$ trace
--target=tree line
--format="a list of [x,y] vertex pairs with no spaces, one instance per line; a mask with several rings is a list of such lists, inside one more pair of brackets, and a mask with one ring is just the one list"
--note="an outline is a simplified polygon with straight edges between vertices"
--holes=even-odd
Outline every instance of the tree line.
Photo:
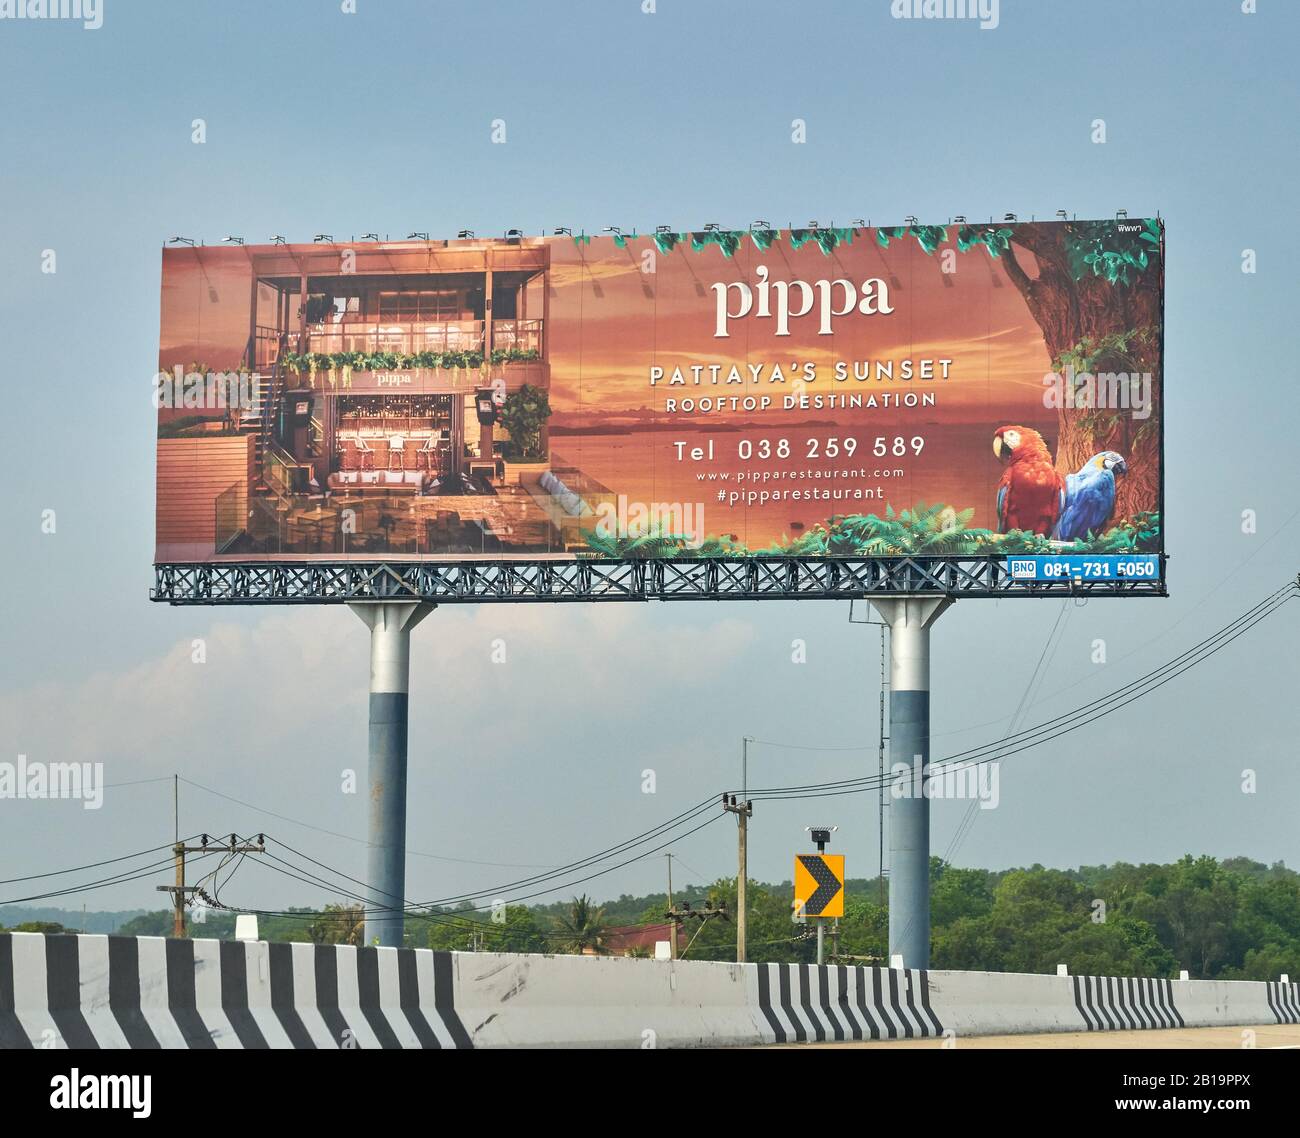
[[[1040,865],[999,871],[955,867],[936,857],[931,860],[932,968],[1049,973],[1062,963],[1074,974],[1176,977],[1182,968],[1195,978],[1260,980],[1300,974],[1300,875],[1282,864],[1188,855],[1171,864],[1115,864],[1058,871]],[[407,944],[444,950],[648,955],[649,949],[624,950],[616,928],[666,922],[667,896],[624,896],[598,904],[586,895],[544,906],[506,906],[478,912],[469,903],[407,916]],[[795,919],[791,884],[751,881],[748,888],[747,957],[756,962],[814,962],[816,924]],[[827,927],[827,949],[844,963],[887,963],[888,907],[879,878],[848,880],[843,918]],[[725,910],[725,915],[683,921],[686,959],[735,960],[736,881],[725,878],[675,891],[677,908]],[[346,902],[259,918],[259,937],[268,941],[364,944],[364,912],[358,904]],[[169,936],[173,919],[169,909],[137,916],[121,926],[119,934]],[[233,938],[234,914],[212,910],[189,928],[193,937]],[[63,932],[61,923],[44,921],[20,924],[10,931]]]

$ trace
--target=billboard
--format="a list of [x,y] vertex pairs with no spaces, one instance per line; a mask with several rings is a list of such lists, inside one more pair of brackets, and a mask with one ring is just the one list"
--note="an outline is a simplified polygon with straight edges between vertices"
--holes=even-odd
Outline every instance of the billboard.
[[451,240],[170,248],[163,250],[160,355],[153,393],[158,416],[156,561],[535,560],[606,558],[1005,556],[1012,576],[1158,576],[1162,539],[1163,224],[1156,219],[682,232]]

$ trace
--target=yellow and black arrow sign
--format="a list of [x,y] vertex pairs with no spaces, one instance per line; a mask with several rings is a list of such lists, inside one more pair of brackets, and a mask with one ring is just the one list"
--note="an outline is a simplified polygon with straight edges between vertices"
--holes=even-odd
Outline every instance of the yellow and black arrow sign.
[[795,910],[807,916],[840,917],[844,916],[844,855],[816,853],[795,856],[794,876]]

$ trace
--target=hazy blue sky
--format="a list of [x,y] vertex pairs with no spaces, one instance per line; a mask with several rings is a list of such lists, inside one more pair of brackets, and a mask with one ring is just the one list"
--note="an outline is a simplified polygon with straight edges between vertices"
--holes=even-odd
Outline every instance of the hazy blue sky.
[[[158,342],[160,247],[167,238],[288,235],[528,230],[822,220],[945,221],[954,214],[1162,215],[1168,223],[1166,408],[1170,599],[1071,603],[1029,723],[1075,705],[1161,664],[1297,574],[1296,334],[1297,5],[1271,0],[1244,16],[1238,0],[1001,0],[999,26],[891,19],[889,0],[785,3],[682,0],[541,3],[359,1],[354,15],[334,1],[188,3],[106,0],[99,31],[59,21],[0,21],[0,321],[4,347],[0,759],[102,760],[113,784],[172,774],[359,840],[365,835],[364,796],[340,793],[343,769],[365,770],[367,631],[346,609],[179,610],[151,604],[154,422],[150,393]],[[877,630],[850,625],[847,604],[442,608],[414,635],[409,847],[409,896],[430,899],[511,880],[525,872],[476,862],[553,866],[615,843],[739,781],[740,736],[861,751],[754,750],[752,782],[766,785],[857,776],[876,767]],[[980,866],[1167,860],[1189,852],[1299,862],[1295,603],[1201,667],[1096,726],[1003,763],[1000,808],[982,813],[953,859]],[[1063,602],[960,602],[934,631],[934,757],[999,736],[1024,693]],[[0,879],[98,860],[170,840],[170,785],[112,786],[99,812],[72,802],[0,802]],[[759,805],[750,838],[753,875],[781,880],[810,823],[831,822],[854,877],[876,872],[875,796]],[[182,830],[266,831],[348,874],[364,873],[364,847],[184,788]],[[734,825],[727,819],[676,845],[679,881],[734,873]],[[317,902],[324,894],[246,866],[222,897],[245,907]],[[582,886],[601,897],[662,886],[664,859],[656,856]],[[86,896],[91,909],[159,905],[152,880]],[[935,804],[934,850],[946,850],[965,808]],[[190,663],[192,639],[207,639],[207,664]],[[791,144],[791,119],[807,120],[807,144]],[[507,640],[508,664],[489,662],[495,637]],[[1258,771],[1259,793],[1240,792],[1245,767]],[[807,641],[808,663],[791,664],[792,639]],[[191,143],[192,119],[207,120],[207,144]],[[508,144],[490,143],[495,118],[507,121]],[[1090,662],[1095,639],[1106,639],[1109,664]],[[657,771],[657,794],[641,794],[643,769]],[[1241,272],[1242,250],[1257,250],[1258,273]],[[1242,533],[1242,510],[1257,510],[1258,533]],[[57,251],[57,274],[41,273],[43,249]],[[57,510],[57,533],[40,532],[44,509]]]

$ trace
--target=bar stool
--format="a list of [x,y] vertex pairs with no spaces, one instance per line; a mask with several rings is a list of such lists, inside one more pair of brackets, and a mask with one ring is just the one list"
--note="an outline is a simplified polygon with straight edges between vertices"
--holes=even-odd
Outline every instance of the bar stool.
[[405,446],[405,441],[403,437],[395,434],[388,439],[388,458],[387,469],[394,470],[394,458],[396,461],[396,469],[400,470],[404,468]]
[[374,449],[367,444],[359,435],[355,443],[358,454],[359,466],[360,470],[374,470]]

